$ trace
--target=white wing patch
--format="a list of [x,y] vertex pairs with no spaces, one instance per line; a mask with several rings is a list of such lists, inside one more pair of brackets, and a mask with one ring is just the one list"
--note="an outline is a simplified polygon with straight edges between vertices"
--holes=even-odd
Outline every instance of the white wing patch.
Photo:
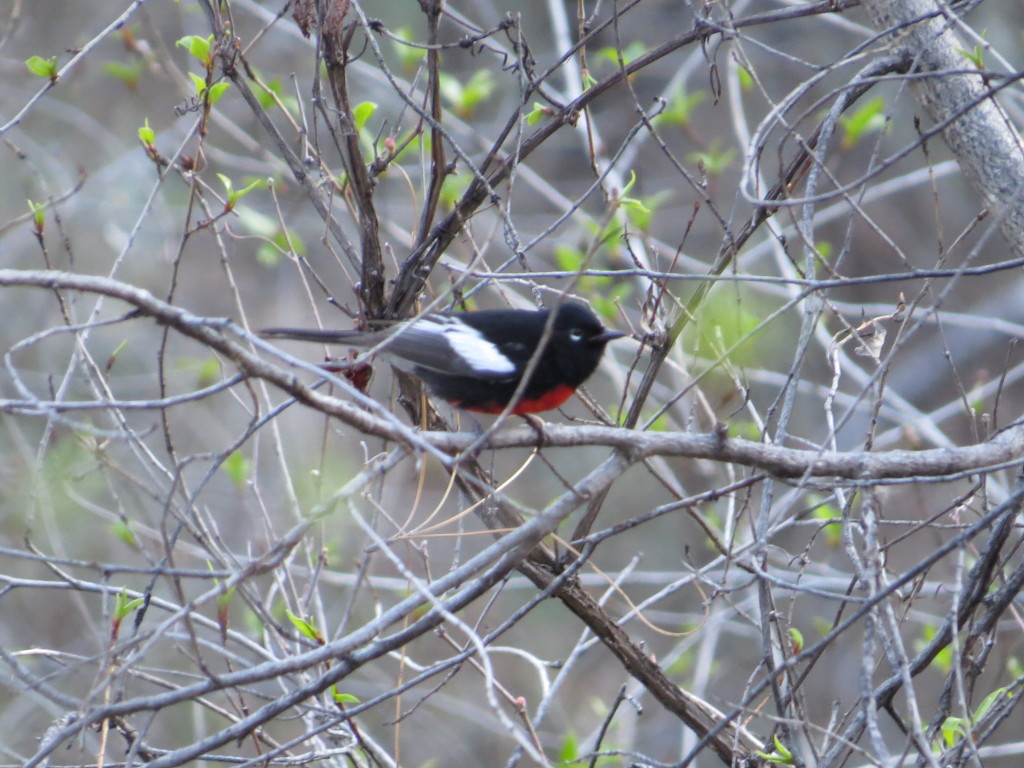
[[483,375],[509,375],[516,372],[515,364],[505,356],[495,345],[488,341],[475,329],[457,320],[444,322],[444,337],[456,354],[460,357],[476,372]]

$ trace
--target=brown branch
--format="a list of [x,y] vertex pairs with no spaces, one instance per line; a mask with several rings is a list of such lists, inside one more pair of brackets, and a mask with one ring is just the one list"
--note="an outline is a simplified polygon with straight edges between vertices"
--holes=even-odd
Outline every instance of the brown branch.
[[361,254],[359,295],[362,312],[370,319],[380,318],[383,312],[385,283],[383,259],[379,235],[379,222],[374,203],[374,184],[365,161],[348,91],[347,70],[350,62],[348,52],[355,26],[344,24],[349,8],[348,0],[327,0],[320,7],[321,18],[320,47],[337,112],[338,123],[336,127],[340,140],[342,159],[359,216]]
[[[733,721],[723,722],[724,716],[716,711],[669,679],[664,670],[649,654],[635,644],[626,631],[606,613],[602,607],[575,581],[570,581],[557,587],[553,594],[602,641],[603,645],[616,657],[626,671],[641,683],[654,698],[683,722],[701,738],[706,740],[713,752],[727,765],[745,765],[762,746],[743,728],[736,726]],[[542,590],[549,586],[555,576],[531,562],[525,562],[517,568]]]

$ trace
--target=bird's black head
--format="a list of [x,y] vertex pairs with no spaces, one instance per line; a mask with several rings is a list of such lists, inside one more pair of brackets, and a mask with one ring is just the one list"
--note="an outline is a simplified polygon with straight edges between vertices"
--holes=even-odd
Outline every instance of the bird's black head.
[[606,329],[597,317],[585,306],[574,303],[566,303],[559,307],[556,314],[549,351],[557,355],[556,361],[565,378],[571,381],[573,386],[577,386],[587,379],[594,371],[599,363],[605,347],[609,341],[622,337],[623,333]]
[[608,341],[625,336],[623,333],[606,329],[590,309],[583,305],[575,303],[566,303],[558,308],[554,324],[554,331],[555,335],[573,344],[602,349]]

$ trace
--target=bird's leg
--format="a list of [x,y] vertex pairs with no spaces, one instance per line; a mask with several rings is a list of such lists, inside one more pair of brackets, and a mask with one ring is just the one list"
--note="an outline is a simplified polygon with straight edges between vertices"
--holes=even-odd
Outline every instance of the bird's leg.
[[543,420],[534,414],[528,413],[519,414],[535,432],[537,436],[537,449],[539,450],[543,448],[544,444],[544,439]]

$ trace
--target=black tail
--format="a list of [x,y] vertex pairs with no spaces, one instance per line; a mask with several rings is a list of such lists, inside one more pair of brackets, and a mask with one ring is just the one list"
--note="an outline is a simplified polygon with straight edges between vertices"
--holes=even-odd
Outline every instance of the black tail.
[[368,346],[366,337],[374,335],[351,330],[345,331],[292,328],[269,328],[258,331],[259,336],[266,339],[287,339],[322,343],[345,344],[350,344],[361,347]]

